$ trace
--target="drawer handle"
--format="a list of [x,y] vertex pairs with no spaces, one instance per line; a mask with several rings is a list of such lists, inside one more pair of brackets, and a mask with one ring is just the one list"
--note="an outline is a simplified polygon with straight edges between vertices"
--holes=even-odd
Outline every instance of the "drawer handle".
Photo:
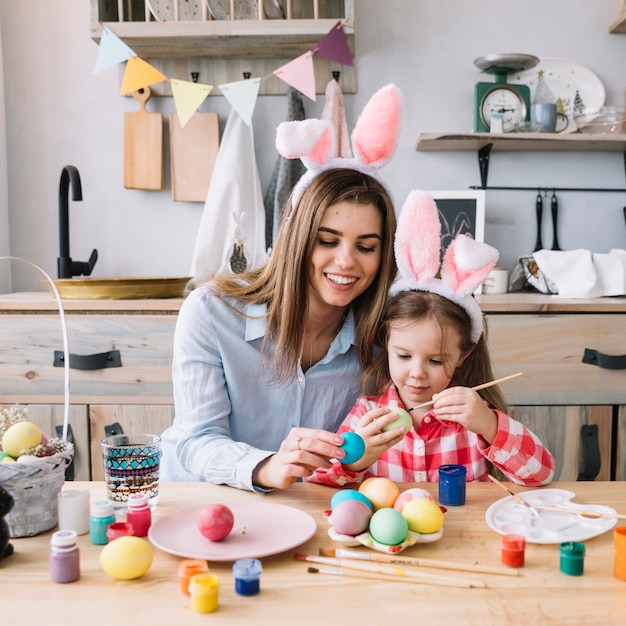
[[[120,350],[111,350],[111,351],[97,354],[85,355],[70,354],[70,368],[80,370],[95,370],[122,366]],[[54,367],[64,367],[64,355],[63,351],[54,351]]]
[[601,456],[598,438],[598,426],[593,424],[581,425],[581,440],[583,463],[583,470],[579,473],[577,481],[593,481],[599,473],[601,466]]
[[585,348],[582,362],[585,363],[608,369],[626,369],[626,355],[607,355],[593,349]]

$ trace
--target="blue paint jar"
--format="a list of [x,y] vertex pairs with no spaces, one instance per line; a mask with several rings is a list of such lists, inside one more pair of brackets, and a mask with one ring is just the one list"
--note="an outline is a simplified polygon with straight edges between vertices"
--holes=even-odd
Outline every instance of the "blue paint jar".
[[459,506],[465,504],[466,492],[466,467],[459,465],[449,464],[438,467],[439,479],[438,486],[439,504],[450,506]]
[[257,559],[241,559],[234,562],[232,572],[235,579],[235,591],[240,595],[249,596],[258,594],[260,590],[260,576],[262,572],[262,567],[261,562]]
[[97,501],[92,504],[90,513],[89,524],[90,543],[97,545],[104,545],[108,543],[107,530],[110,524],[116,523],[116,517],[114,513],[113,504],[109,501]]

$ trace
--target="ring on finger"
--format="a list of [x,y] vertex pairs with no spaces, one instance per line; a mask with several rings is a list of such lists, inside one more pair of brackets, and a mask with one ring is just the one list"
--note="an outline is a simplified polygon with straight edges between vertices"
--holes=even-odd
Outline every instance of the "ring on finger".
[[298,435],[295,439],[295,445],[297,450],[301,450],[300,443],[302,440],[303,439],[299,436]]

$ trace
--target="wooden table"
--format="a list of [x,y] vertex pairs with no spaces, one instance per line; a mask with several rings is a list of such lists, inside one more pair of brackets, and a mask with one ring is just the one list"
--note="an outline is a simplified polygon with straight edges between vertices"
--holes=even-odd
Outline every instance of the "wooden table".
[[[0,562],[0,619],[3,624],[39,623],[53,626],[126,624],[131,623],[177,625],[181,624],[298,625],[449,624],[569,624],[626,624],[626,583],[613,576],[613,534],[612,530],[587,541],[583,575],[575,578],[560,572],[558,545],[527,544],[525,565],[517,576],[449,572],[428,568],[423,571],[485,581],[489,587],[471,589],[377,581],[308,573],[306,569],[314,564],[294,560],[295,552],[317,555],[319,548],[341,547],[327,537],[328,524],[322,516],[335,490],[320,485],[298,484],[289,489],[263,496],[222,486],[199,483],[161,484],[159,505],[154,514],[154,520],[189,506],[214,502],[264,501],[289,505],[308,512],[319,523],[316,535],[308,542],[288,552],[262,559],[261,594],[249,597],[235,594],[231,563],[210,563],[210,569],[220,577],[219,608],[214,614],[198,614],[191,607],[189,598],[180,593],[177,570],[181,558],[156,549],[152,566],[143,577],[130,581],[116,581],[100,570],[98,557],[102,547],[91,545],[88,535],[80,536],[81,578],[75,583],[62,585],[50,582],[48,560],[50,532],[31,538],[12,539],[16,553]],[[405,550],[402,555],[499,566],[500,562],[500,535],[488,528],[484,511],[504,494],[492,483],[469,483],[465,506],[448,508],[442,540],[429,544],[419,544]],[[578,482],[550,484],[576,492],[576,502],[588,504],[609,504],[620,512],[626,513],[626,489],[621,482]],[[64,485],[68,489],[89,489],[93,501],[104,496],[103,482],[75,482]],[[437,485],[430,483],[421,486],[437,496]]]

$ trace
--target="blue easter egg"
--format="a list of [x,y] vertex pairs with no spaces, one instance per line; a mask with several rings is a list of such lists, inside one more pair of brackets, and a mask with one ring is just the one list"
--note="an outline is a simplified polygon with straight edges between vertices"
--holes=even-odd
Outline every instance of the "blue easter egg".
[[341,464],[350,464],[359,460],[363,455],[365,451],[365,444],[362,438],[357,433],[351,432],[346,432],[341,434],[345,442],[340,446],[346,453],[344,458],[339,460]]
[[358,491],[354,489],[343,489],[336,492],[332,497],[330,501],[330,507],[333,511],[337,505],[342,502],[346,500],[358,500],[367,504],[373,511],[373,505],[369,499],[364,495]]

